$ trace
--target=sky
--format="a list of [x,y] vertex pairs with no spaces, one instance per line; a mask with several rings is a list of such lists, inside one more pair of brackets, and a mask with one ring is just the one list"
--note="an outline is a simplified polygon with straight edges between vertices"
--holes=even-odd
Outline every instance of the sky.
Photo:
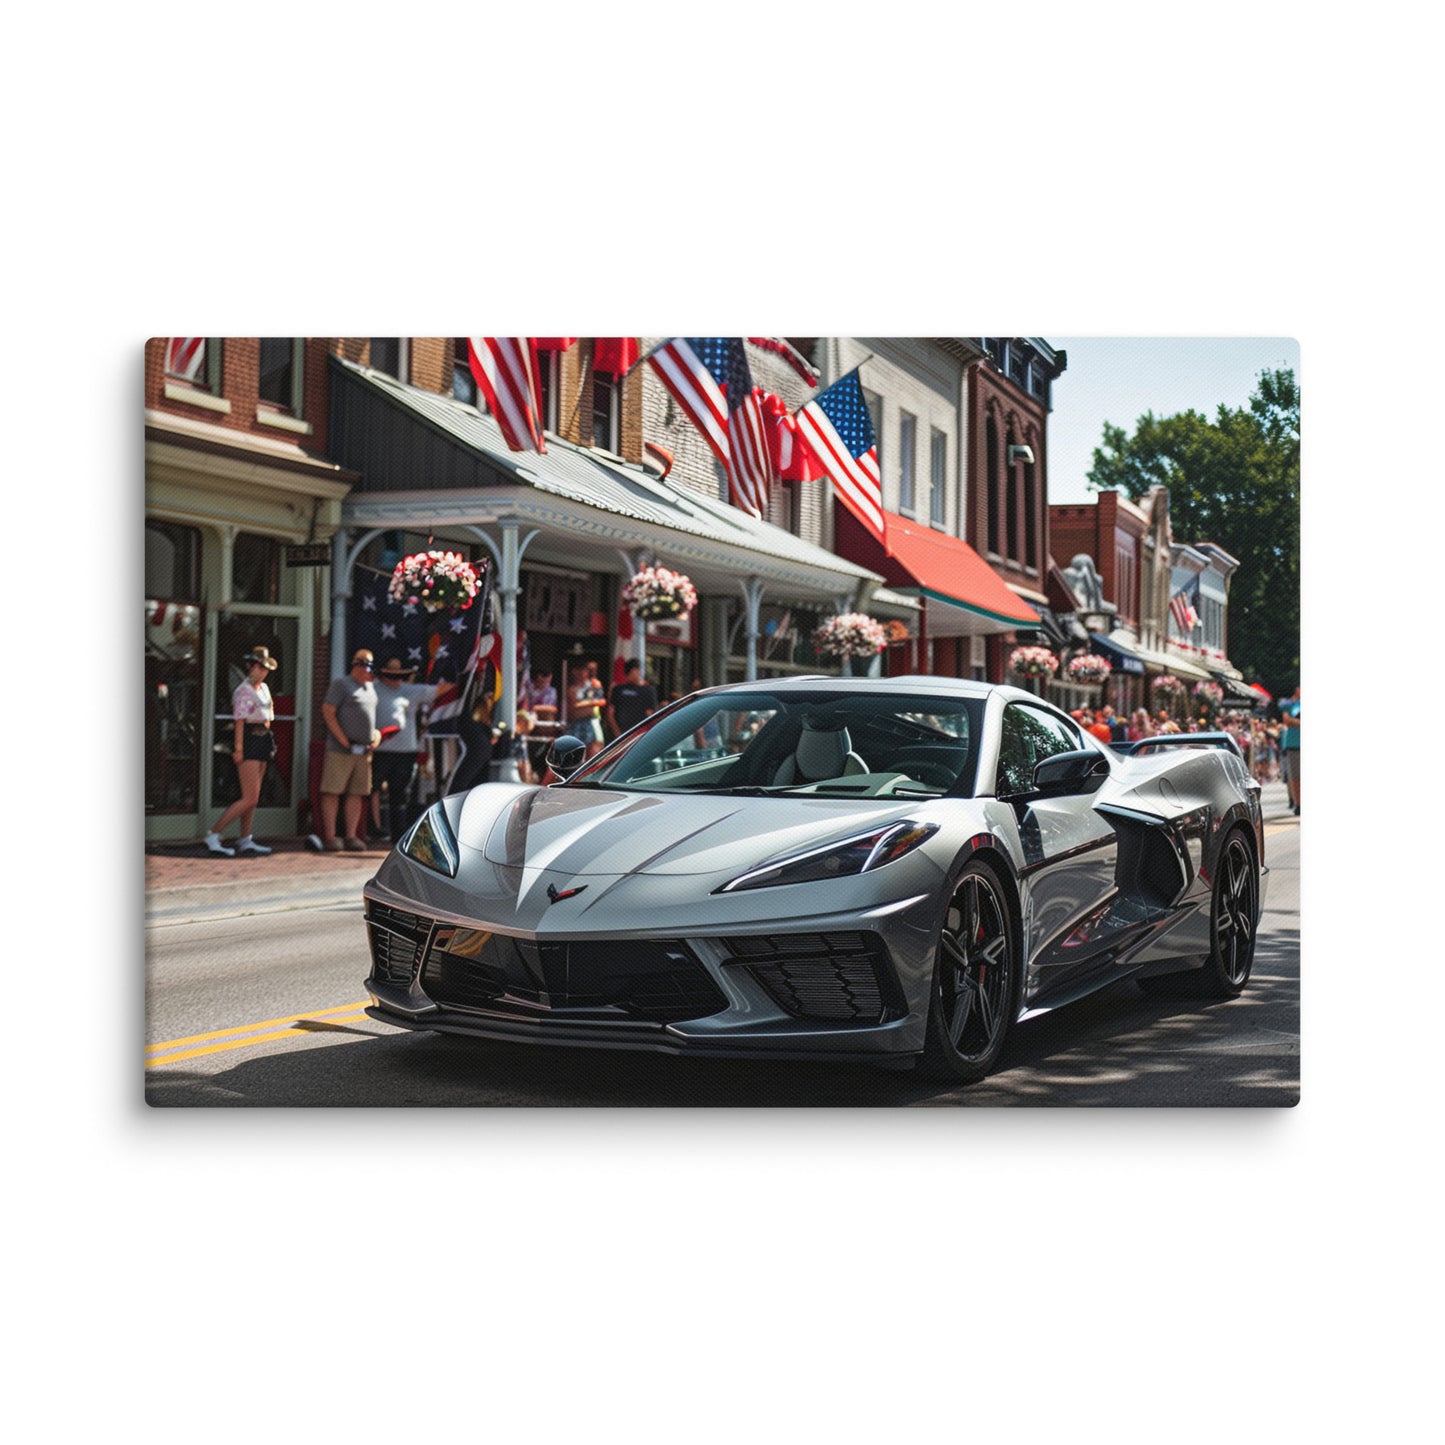
[[1048,493],[1051,504],[1088,500],[1095,495],[1088,487],[1086,475],[1092,463],[1092,451],[1101,444],[1106,420],[1131,433],[1138,418],[1148,411],[1163,417],[1193,408],[1211,419],[1220,403],[1234,408],[1247,404],[1261,370],[1289,367],[1299,376],[1299,342],[1290,337],[1062,337],[1044,337],[1052,348],[1067,351],[1067,368],[1053,385],[1053,408],[1048,421]]

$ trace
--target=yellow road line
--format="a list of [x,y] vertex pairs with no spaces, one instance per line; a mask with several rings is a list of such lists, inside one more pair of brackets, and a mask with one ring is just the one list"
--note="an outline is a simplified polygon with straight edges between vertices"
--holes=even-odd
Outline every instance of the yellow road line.
[[[248,1046],[292,1036],[305,1035],[308,1031],[295,1025],[303,1019],[318,1015],[300,1016],[289,1026],[262,1034],[249,1033],[241,1037],[230,1037],[221,1042],[209,1044],[149,1058],[146,1063],[146,1068],[172,1063],[204,1055]],[[364,1019],[366,1014],[358,1012],[347,1012],[329,1020],[338,1023]],[[357,1005],[342,1006],[347,1009],[356,1010]],[[327,1014],[337,1014],[337,1010],[328,1010]],[[164,1045],[152,1046],[157,1049],[169,1047]],[[177,1044],[187,1042],[181,1039]]]
[[163,1052],[189,1044],[200,1044],[211,1040],[232,1038],[240,1034],[292,1023],[301,1018],[326,1018],[337,1014],[356,1011],[365,1007],[366,1000],[322,1010],[314,1010],[177,1039],[147,1046],[147,1054]]

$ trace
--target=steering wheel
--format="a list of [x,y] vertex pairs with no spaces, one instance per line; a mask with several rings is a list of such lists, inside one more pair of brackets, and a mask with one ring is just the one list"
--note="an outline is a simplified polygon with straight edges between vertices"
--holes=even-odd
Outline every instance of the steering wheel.
[[909,778],[927,787],[936,787],[945,791],[954,784],[958,775],[958,767],[952,762],[941,758],[932,750],[921,750],[914,752],[905,750],[889,762],[893,770],[907,774]]

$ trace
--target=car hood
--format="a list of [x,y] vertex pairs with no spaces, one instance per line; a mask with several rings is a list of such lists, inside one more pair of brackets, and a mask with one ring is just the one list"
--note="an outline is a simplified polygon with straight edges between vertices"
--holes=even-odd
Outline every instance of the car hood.
[[921,813],[921,801],[896,802],[799,796],[663,795],[562,787],[522,789],[485,786],[468,793],[458,821],[457,838],[462,847],[480,850],[490,862],[508,867],[559,872],[578,880],[645,873],[667,877],[743,869],[769,859]]

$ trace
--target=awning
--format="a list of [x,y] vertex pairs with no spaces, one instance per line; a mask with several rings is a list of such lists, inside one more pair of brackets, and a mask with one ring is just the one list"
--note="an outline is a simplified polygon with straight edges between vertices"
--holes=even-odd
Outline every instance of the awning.
[[1146,670],[1144,659],[1137,654],[1101,634],[1090,633],[1090,644],[1109,660],[1113,671],[1142,676]]
[[938,637],[997,633],[1018,629],[1039,630],[1041,623],[1038,611],[1018,596],[969,544],[885,510],[886,550],[853,516],[845,506],[835,506],[837,550],[860,565],[882,574],[890,588],[923,600],[929,635]]
[[1064,647],[1074,641],[1067,626],[1048,608],[1042,605],[1034,607],[1040,619],[1040,629],[1054,647]]
[[1212,680],[1211,675],[1208,670],[1177,655],[1159,653],[1140,648],[1137,653],[1149,666],[1191,681]]
[[505,519],[542,534],[528,557],[616,572],[621,549],[647,549],[689,574],[698,589],[737,597],[739,578],[757,577],[769,598],[829,608],[875,586],[882,578],[788,532],[714,499],[677,487],[653,472],[548,435],[546,454],[509,452],[494,419],[466,403],[401,383],[390,376],[332,357],[330,446],[338,459],[346,455],[362,479],[346,501],[343,518],[350,527],[424,530],[446,527],[488,526]]
[[1261,692],[1232,676],[1216,671],[1213,678],[1223,689],[1225,706],[1247,707],[1264,706],[1269,700],[1268,695],[1261,696]]

